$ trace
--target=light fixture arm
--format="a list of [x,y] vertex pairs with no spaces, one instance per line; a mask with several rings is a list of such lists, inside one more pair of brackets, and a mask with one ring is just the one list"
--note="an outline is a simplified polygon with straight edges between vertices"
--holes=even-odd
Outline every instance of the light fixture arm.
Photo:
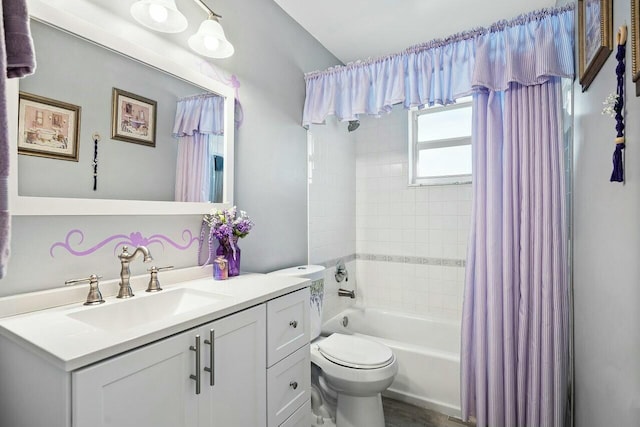
[[200,6],[209,16],[208,19],[213,19],[222,18],[222,16],[216,13],[208,6],[201,0],[194,0],[194,2]]

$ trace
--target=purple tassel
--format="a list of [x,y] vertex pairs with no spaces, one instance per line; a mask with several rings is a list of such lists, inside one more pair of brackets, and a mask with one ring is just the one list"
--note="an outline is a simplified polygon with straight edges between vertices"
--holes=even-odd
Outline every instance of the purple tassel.
[[610,180],[612,182],[624,182],[624,155],[623,150],[625,149],[624,124],[624,118],[623,114],[624,108],[624,98],[625,48],[626,43],[618,44],[618,49],[616,55],[618,62],[616,69],[617,83],[617,97],[614,109],[615,113],[617,137],[615,141],[616,145],[613,155],[613,171]]
[[612,182],[624,182],[623,151],[625,147],[625,143],[616,144],[615,150],[613,154],[613,171],[610,180]]

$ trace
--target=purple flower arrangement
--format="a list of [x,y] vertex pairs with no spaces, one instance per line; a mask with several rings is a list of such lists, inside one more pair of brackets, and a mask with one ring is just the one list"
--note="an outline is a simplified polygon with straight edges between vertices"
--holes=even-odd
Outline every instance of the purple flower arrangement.
[[[237,271],[234,271],[235,275],[239,272],[240,250],[237,244],[238,239],[247,236],[254,224],[250,219],[245,211],[238,212],[235,206],[229,209],[212,211],[210,214],[205,214],[203,218],[203,228],[205,224],[209,227],[209,258],[207,263],[212,262],[214,253],[223,254]],[[214,245],[216,239],[220,245],[217,251],[214,252]]]

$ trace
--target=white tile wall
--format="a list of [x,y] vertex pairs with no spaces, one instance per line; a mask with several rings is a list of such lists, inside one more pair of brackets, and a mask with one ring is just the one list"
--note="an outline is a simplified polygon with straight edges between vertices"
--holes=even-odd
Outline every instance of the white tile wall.
[[355,145],[353,136],[347,132],[345,123],[338,123],[334,120],[327,120],[327,124],[322,126],[313,126],[308,134],[309,157],[309,259],[311,263],[321,262],[355,253],[356,230],[355,225],[356,208],[355,201],[356,178],[354,165],[355,161]]
[[[465,259],[471,209],[471,185],[408,187],[408,113],[400,107],[384,118],[363,118],[359,129],[354,133],[356,138],[356,250],[357,254],[396,255],[452,259]],[[461,314],[464,268],[376,261],[357,260],[357,277],[359,301],[368,306],[382,307],[405,312],[448,318],[460,318]]]
[[[363,118],[359,129],[352,133],[346,132],[346,124],[330,119],[325,126],[312,126],[309,137],[309,263],[320,263],[354,254],[392,255],[465,260],[471,208],[471,185],[415,187],[408,187],[408,112],[399,108],[383,118]],[[335,282],[333,265],[325,273],[325,320],[353,303],[351,299],[337,297],[337,290],[340,286],[356,290],[358,304],[448,319],[460,319],[465,270],[460,267],[393,262],[358,259],[347,264],[351,280],[339,284]]]
[[[356,249],[356,209],[355,140],[354,135],[347,132],[347,124],[338,122],[331,116],[326,125],[312,126],[308,134],[309,172],[309,263],[316,264],[353,255]],[[354,302],[347,298],[338,298],[337,293],[338,285],[334,278],[335,266],[329,266],[325,275],[325,287],[324,318],[328,319]],[[350,278],[349,282],[340,284],[350,289],[356,288],[356,261],[346,263]]]

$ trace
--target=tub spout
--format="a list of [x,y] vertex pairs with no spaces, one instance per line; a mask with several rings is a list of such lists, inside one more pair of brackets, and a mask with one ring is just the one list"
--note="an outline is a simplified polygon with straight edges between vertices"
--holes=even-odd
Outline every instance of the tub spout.
[[355,299],[355,290],[348,290],[341,288],[339,288],[338,293],[339,296],[344,297],[348,297],[352,299]]

